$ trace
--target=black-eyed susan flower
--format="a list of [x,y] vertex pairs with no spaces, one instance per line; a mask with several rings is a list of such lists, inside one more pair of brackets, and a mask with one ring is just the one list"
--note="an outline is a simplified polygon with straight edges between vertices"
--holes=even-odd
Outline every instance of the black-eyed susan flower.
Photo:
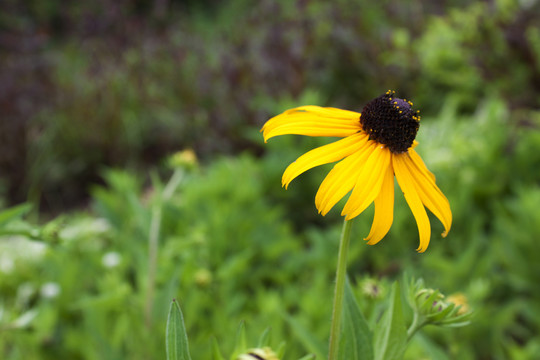
[[412,102],[395,97],[395,91],[389,91],[366,104],[361,113],[333,108],[314,106],[303,106],[291,109],[267,121],[262,129],[265,142],[275,136],[289,134],[316,136],[341,137],[343,139],[307,152],[287,167],[282,178],[282,184],[286,189],[291,181],[304,172],[316,166],[334,162],[338,162],[328,174],[320,186],[315,198],[316,207],[324,217],[337,202],[350,192],[350,196],[341,212],[347,221],[359,215],[374,201],[375,205],[375,214],[370,233],[365,239],[370,244],[376,244],[387,234],[393,221],[394,191],[394,175],[401,189],[418,225],[420,239],[419,252],[425,252],[430,241],[431,229],[425,206],[441,221],[445,229],[442,237],[446,236],[451,227],[452,216],[448,200],[436,185],[434,176],[426,167],[423,161],[414,149],[417,144],[415,138],[419,128],[420,118],[418,111],[414,111]]

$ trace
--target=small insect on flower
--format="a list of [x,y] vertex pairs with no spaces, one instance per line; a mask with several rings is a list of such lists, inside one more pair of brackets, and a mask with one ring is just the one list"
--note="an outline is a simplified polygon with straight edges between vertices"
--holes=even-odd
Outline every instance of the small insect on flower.
[[375,202],[375,214],[370,233],[365,239],[371,245],[376,244],[387,234],[393,221],[394,191],[394,175],[417,222],[420,239],[418,252],[424,252],[430,243],[431,227],[425,208],[426,207],[441,221],[445,229],[443,237],[451,230],[452,216],[448,200],[436,185],[434,176],[426,167],[423,161],[414,149],[418,144],[415,139],[420,123],[419,111],[412,108],[412,102],[395,97],[395,92],[390,90],[384,94],[372,100],[363,108],[362,113],[334,108],[314,106],[303,106],[291,109],[267,121],[262,129],[265,142],[272,137],[288,134],[314,136],[339,137],[343,139],[307,152],[287,167],[282,178],[282,184],[286,189],[292,180],[309,169],[320,165],[337,162],[321,184],[315,198],[316,207],[324,217],[337,202],[350,192],[350,195],[341,213],[347,221],[357,216],[365,210],[371,203]]

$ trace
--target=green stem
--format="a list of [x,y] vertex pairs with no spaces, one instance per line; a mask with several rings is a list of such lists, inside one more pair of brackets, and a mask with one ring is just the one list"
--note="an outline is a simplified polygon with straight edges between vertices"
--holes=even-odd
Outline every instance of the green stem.
[[415,312],[413,318],[413,320],[410,326],[407,331],[407,342],[409,342],[417,331],[425,325],[425,321],[421,321],[419,316],[417,312]]
[[149,237],[149,248],[148,282],[145,313],[146,326],[151,329],[152,321],[152,314],[154,295],[157,267],[158,247],[162,213],[161,201],[152,207],[152,213]]
[[352,221],[345,220],[343,226],[340,241],[336,274],[336,278],[334,298],[332,317],[331,330],[330,334],[329,355],[328,359],[333,360],[337,359],[338,352],[341,323],[345,282],[346,278],[347,257]]
[[163,203],[171,198],[183,179],[185,173],[181,170],[176,170],[171,177],[164,190],[159,194],[160,198],[156,201],[152,207],[151,216],[151,221],[149,233],[148,256],[148,286],[146,292],[145,319],[147,328],[151,328],[152,324],[152,313],[154,298],[156,277],[157,271],[158,251],[160,232],[162,217],[162,211]]

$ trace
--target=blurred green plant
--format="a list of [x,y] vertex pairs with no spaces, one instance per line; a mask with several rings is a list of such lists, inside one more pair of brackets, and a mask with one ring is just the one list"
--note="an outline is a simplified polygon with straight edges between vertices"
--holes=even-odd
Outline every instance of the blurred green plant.
[[[467,325],[472,314],[463,303],[459,304],[450,297],[446,298],[436,290],[424,288],[423,280],[411,280],[405,282],[406,291],[413,314],[413,321],[408,331],[406,330],[401,299],[400,287],[398,283],[394,283],[384,312],[372,332],[359,307],[348,280],[346,284],[343,301],[344,320],[341,327],[342,337],[337,359],[344,360],[396,360],[403,359],[407,344],[418,330],[427,324],[456,327]],[[190,360],[188,338],[181,310],[174,298],[169,311],[167,326],[167,339],[166,343],[167,359],[172,360]],[[252,359],[277,360],[282,358],[283,348],[276,354],[267,344],[269,333],[269,328],[262,335],[257,348],[246,349],[245,325],[241,322],[236,339],[235,350],[231,356],[230,360],[248,360]],[[225,360],[216,344],[213,359],[218,360]],[[303,356],[300,360],[316,358],[316,354]]]
[[[459,97],[459,112],[470,113],[486,94],[505,98],[512,110],[527,111],[539,107],[537,96],[540,73],[540,35],[537,25],[539,3],[534,1],[497,1],[493,3],[455,0],[442,3],[413,0],[397,3],[390,1],[276,1],[266,0],[253,4],[244,0],[234,0],[221,3],[206,1],[207,6],[191,6],[185,2],[123,0],[120,5],[104,1],[98,4],[65,4],[51,0],[44,2],[32,1],[24,6],[15,1],[3,2],[6,11],[0,14],[0,32],[4,29],[9,42],[0,59],[0,85],[6,121],[0,124],[0,170],[5,174],[3,196],[13,203],[29,200],[47,211],[60,211],[67,206],[78,206],[85,200],[89,184],[101,181],[99,176],[104,166],[120,166],[140,170],[180,147],[193,147],[205,161],[219,154],[231,154],[250,149],[258,153],[263,152],[247,133],[246,128],[261,125],[269,116],[283,110],[279,105],[292,99],[298,101],[308,92],[316,92],[318,105],[332,104],[354,110],[386,88],[398,88],[409,98],[415,98],[427,115],[437,114],[448,95]],[[169,4],[167,15],[159,21],[153,5]],[[118,5],[125,11],[109,11]]]
[[[170,166],[157,169],[149,176],[121,170],[104,171],[105,186],[94,186],[91,209],[63,214],[41,225],[28,218],[29,205],[5,209],[0,214],[0,358],[14,359],[22,358],[165,358],[166,305],[173,298],[181,298],[193,358],[212,358],[214,351],[207,340],[213,336],[219,339],[220,347],[230,355],[235,350],[235,340],[229,336],[243,319],[250,326],[246,344],[257,344],[257,336],[271,326],[274,340],[287,339],[285,357],[296,359],[310,353],[325,356],[330,308],[328,285],[332,282],[340,223],[339,213],[328,213],[330,226],[322,227],[313,208],[313,195],[324,171],[304,173],[301,186],[291,185],[286,196],[278,184],[284,166],[301,147],[313,148],[318,139],[285,140],[259,159],[247,154],[235,158],[225,157],[191,169],[169,198],[162,196],[176,169]],[[370,248],[359,241],[371,223],[368,215],[354,224],[350,254],[351,288],[371,330],[375,328],[386,308],[381,299],[391,299],[391,280],[404,270],[449,293],[462,292],[475,312],[474,325],[455,331],[426,326],[409,342],[404,359],[424,358],[533,358],[539,345],[535,335],[540,331],[535,253],[537,226],[538,181],[540,116],[536,111],[513,113],[500,98],[486,98],[471,115],[460,114],[459,98],[448,97],[437,117],[424,116],[418,141],[422,143],[422,157],[438,177],[437,181],[448,196],[455,215],[452,235],[433,243],[426,257],[416,257],[410,247],[417,240],[415,225],[406,206],[396,205],[394,223],[386,241]],[[149,236],[155,206],[162,208],[152,306],[148,312],[149,256]],[[407,311],[402,314],[407,324],[412,323],[413,315]],[[270,339],[268,346],[277,350],[280,343]],[[524,119],[514,123],[514,115]],[[168,159],[164,164],[179,164]]]

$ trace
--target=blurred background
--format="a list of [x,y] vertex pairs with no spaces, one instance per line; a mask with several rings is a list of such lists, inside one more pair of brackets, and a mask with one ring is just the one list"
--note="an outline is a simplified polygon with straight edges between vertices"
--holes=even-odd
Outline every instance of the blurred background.
[[[372,321],[376,321],[388,284],[406,271],[446,294],[463,293],[477,313],[472,325],[460,330],[429,328],[414,340],[405,357],[409,359],[540,359],[540,264],[536,256],[540,219],[540,8],[539,0],[448,1],[248,0],[103,0],[88,2],[49,0],[4,0],[0,5],[0,352],[0,359],[160,359],[165,356],[164,329],[170,299],[177,296],[184,312],[194,359],[209,359],[211,338],[215,337],[225,355],[232,351],[234,331],[244,319],[253,344],[266,327],[271,327],[276,348],[285,339],[286,358],[294,359],[310,352],[322,353],[328,336],[333,276],[341,219],[336,209],[324,218],[317,215],[312,199],[329,166],[303,174],[287,191],[280,188],[281,173],[291,160],[330,139],[287,136],[263,144],[259,129],[267,119],[291,107],[310,104],[360,111],[366,102],[392,88],[422,112],[418,150],[450,201],[455,221],[448,237],[441,239],[442,225],[432,216],[433,240],[426,254],[414,253],[419,238],[414,220],[398,189],[394,225],[384,241],[373,247],[362,244],[372,221],[372,208],[357,220],[349,268],[357,296]],[[198,163],[185,162],[177,151],[190,148],[197,154]],[[365,281],[376,281],[378,292],[366,292]]]

